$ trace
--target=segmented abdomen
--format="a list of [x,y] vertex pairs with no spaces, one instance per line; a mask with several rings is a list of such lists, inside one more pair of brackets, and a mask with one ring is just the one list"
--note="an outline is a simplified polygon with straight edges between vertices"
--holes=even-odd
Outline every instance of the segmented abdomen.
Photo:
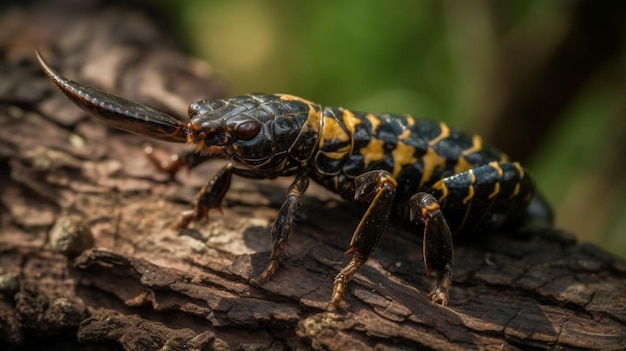
[[467,231],[474,232],[490,231],[499,228],[504,223],[514,221],[522,217],[529,202],[534,194],[534,181],[517,162],[508,162],[500,163],[493,161],[487,164],[476,167],[465,172],[441,179],[434,183],[429,191],[437,198],[446,216],[449,226],[453,232]]
[[383,169],[392,173],[398,182],[397,198],[401,200],[406,199],[419,190],[424,190],[440,179],[492,161],[505,161],[507,157],[493,148],[484,144],[479,136],[469,136],[447,126],[443,123],[413,118],[409,115],[376,114],[350,111],[340,108],[324,108],[317,153],[313,158],[314,178],[331,190],[338,193],[347,199],[352,199],[353,193],[352,179],[368,170]]
[[518,215],[525,206],[534,189],[532,181],[517,163],[509,163],[507,156],[489,145],[485,144],[479,136],[465,134],[442,123],[414,118],[408,115],[395,115],[354,112],[340,108],[324,108],[317,151],[312,160],[313,179],[348,200],[354,200],[354,178],[366,171],[378,169],[386,170],[393,174],[399,184],[396,193],[397,212],[408,218],[406,202],[410,196],[420,191],[430,192],[438,198],[451,228],[455,232],[465,229],[496,227],[505,220]]

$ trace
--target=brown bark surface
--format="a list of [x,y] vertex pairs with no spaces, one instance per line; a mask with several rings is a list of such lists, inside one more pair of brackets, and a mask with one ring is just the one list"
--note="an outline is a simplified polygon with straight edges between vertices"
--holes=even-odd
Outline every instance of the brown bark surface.
[[[77,5],[68,13],[49,8],[8,8],[0,17],[0,46],[4,55],[0,68],[0,348],[157,350],[262,349],[427,349],[450,350],[481,349],[589,349],[616,350],[626,348],[626,263],[593,246],[577,244],[572,235],[553,229],[494,234],[478,243],[466,242],[455,247],[455,274],[448,308],[430,303],[425,296],[434,283],[424,275],[420,235],[414,227],[393,219],[375,255],[348,286],[344,305],[334,313],[326,310],[335,274],[350,260],[343,252],[364,209],[341,201],[321,188],[312,185],[304,199],[300,219],[287,247],[290,257],[269,282],[257,288],[247,281],[265,268],[270,251],[269,229],[291,179],[257,182],[235,178],[224,203],[224,215],[212,211],[210,225],[202,222],[178,233],[168,229],[199,188],[221,165],[220,161],[210,162],[189,173],[180,172],[174,180],[155,170],[142,153],[147,139],[113,130],[84,114],[63,97],[39,70],[34,57],[34,46],[39,46],[51,65],[69,77],[181,116],[193,99],[218,97],[225,94],[209,67],[182,54],[175,42],[160,30],[158,21],[133,8]],[[182,150],[183,146],[149,142],[162,156]]]

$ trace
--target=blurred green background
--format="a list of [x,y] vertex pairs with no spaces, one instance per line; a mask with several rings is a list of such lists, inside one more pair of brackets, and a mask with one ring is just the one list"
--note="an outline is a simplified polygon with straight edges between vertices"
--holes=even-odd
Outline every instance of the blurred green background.
[[443,121],[472,133],[478,133],[517,160],[522,161],[535,177],[539,186],[555,209],[557,226],[574,233],[582,241],[595,243],[626,258],[626,37],[626,1],[523,0],[509,1],[390,1],[361,0],[296,2],[284,0],[264,1],[164,1],[155,0],[155,4],[174,22],[175,33],[191,53],[209,62],[227,84],[232,95],[254,92],[283,92],[301,96],[328,106],[341,106],[355,110],[404,113]]

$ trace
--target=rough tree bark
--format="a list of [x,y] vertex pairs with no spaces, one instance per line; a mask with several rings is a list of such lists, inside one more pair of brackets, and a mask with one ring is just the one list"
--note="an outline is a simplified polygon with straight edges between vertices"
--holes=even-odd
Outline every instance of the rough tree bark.
[[[0,344],[13,348],[154,350],[159,349],[373,349],[591,349],[614,350],[626,348],[626,263],[593,246],[577,244],[571,235],[554,229],[495,234],[477,243],[457,244],[454,282],[448,309],[432,304],[424,297],[433,282],[424,276],[420,238],[414,227],[393,220],[375,255],[348,286],[345,305],[334,313],[325,310],[335,274],[350,258],[343,254],[363,208],[342,202],[315,185],[308,191],[298,225],[288,245],[289,257],[272,280],[258,288],[247,281],[265,267],[270,249],[269,230],[290,179],[256,183],[235,178],[222,215],[211,212],[211,224],[199,223],[179,234],[168,229],[206,179],[221,165],[217,160],[187,174],[183,171],[173,180],[154,170],[142,153],[146,139],[112,130],[88,117],[68,102],[43,75],[34,61],[34,46],[39,45],[52,65],[68,76],[179,115],[193,99],[223,96],[223,90],[208,66],[184,56],[153,20],[134,8],[87,5],[69,10],[9,8],[0,18],[0,44],[4,55],[0,68],[0,214]],[[151,143],[162,154],[179,151],[182,146]]]

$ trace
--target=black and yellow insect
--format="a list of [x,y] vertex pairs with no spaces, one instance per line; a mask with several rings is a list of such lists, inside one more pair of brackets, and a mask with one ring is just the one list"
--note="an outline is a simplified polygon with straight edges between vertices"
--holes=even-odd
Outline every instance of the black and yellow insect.
[[230,185],[232,175],[255,179],[295,176],[272,229],[273,248],[267,268],[253,281],[259,284],[270,279],[283,259],[284,247],[292,229],[301,198],[311,178],[347,200],[364,202],[370,204],[354,233],[347,253],[354,253],[352,260],[335,278],[331,303],[334,307],[341,301],[347,283],[367,260],[379,242],[392,211],[419,225],[423,233],[424,260],[428,273],[434,273],[438,278],[436,286],[430,294],[432,301],[446,305],[451,281],[453,253],[452,234],[492,230],[507,224],[516,224],[528,217],[528,206],[535,193],[534,181],[518,163],[509,161],[507,156],[483,142],[479,136],[469,136],[440,123],[414,118],[408,115],[397,115],[354,112],[341,108],[325,107],[291,95],[271,94],[253,94],[222,100],[201,100],[189,105],[190,123],[184,123],[173,117],[145,106],[69,80],[52,70],[38,54],[39,62],[47,75],[71,101],[94,116],[117,128],[155,139],[192,144],[197,153],[165,168],[173,173],[183,166],[192,167],[205,160],[216,157],[224,157],[230,160],[200,191],[195,199],[193,210],[183,212],[175,227],[180,229],[208,215],[209,209],[219,207]]

